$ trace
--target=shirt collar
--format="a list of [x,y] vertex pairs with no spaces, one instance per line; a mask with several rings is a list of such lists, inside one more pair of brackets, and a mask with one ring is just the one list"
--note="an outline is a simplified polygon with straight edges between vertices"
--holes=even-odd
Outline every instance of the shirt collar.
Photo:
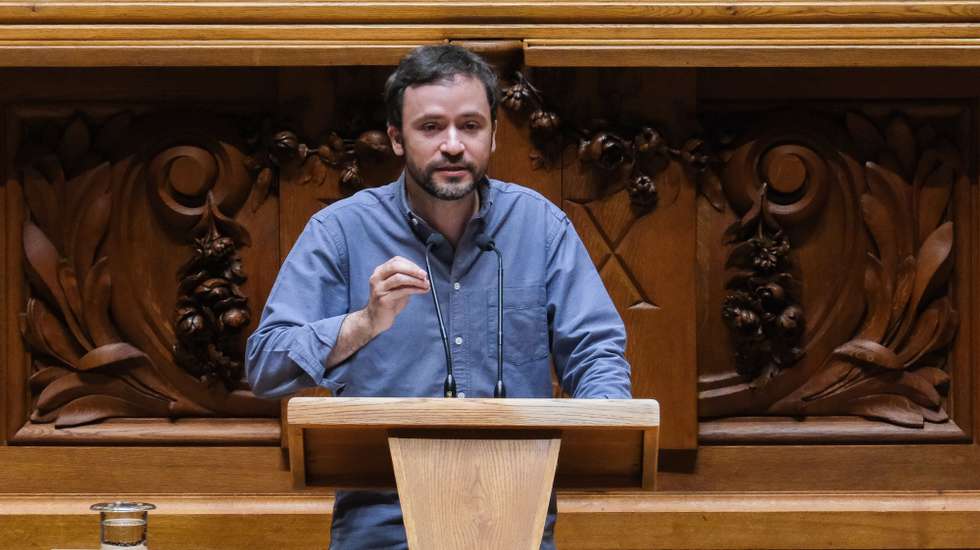
[[[399,208],[403,217],[407,220],[409,226],[415,235],[424,243],[435,230],[420,216],[412,211],[408,202],[405,175],[404,170],[396,181],[396,185]],[[478,231],[482,232],[486,226],[486,222],[493,204],[494,197],[492,181],[485,175],[476,186],[480,197],[480,208],[471,220],[477,224]]]

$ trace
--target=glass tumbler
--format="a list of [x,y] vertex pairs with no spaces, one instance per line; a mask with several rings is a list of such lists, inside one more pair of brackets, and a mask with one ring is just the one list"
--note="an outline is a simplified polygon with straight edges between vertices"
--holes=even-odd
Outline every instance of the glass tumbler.
[[146,550],[147,526],[147,512],[156,508],[154,504],[131,502],[111,502],[91,505],[91,510],[99,511],[101,516],[100,532],[101,550]]

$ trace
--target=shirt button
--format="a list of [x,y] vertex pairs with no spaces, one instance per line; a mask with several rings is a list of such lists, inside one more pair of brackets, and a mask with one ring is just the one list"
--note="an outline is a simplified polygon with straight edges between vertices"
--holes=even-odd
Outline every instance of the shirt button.
[[458,392],[457,397],[460,398],[465,398],[466,396],[465,392]]
[[458,336],[454,339],[456,345],[460,345],[464,342],[463,341],[462,337]]
[[411,221],[413,225],[418,225],[418,221],[417,218],[413,217],[412,216]]
[[459,282],[455,282],[453,286],[454,290],[460,290],[461,286]]

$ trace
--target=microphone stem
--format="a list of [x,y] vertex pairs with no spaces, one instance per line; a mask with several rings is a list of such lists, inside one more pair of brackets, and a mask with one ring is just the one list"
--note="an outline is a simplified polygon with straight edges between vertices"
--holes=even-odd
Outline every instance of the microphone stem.
[[497,247],[493,247],[493,250],[496,254],[498,261],[498,268],[497,273],[498,277],[498,301],[497,308],[498,312],[497,327],[497,358],[498,362],[497,369],[497,382],[495,386],[494,397],[501,398],[506,397],[506,391],[503,382],[503,358],[502,354],[503,344],[503,264],[502,255]]
[[434,304],[438,320],[442,342],[443,342],[446,359],[447,371],[447,376],[444,385],[444,393],[445,397],[456,397],[456,386],[453,374],[453,363],[451,351],[437,295],[435,282],[432,273],[429,255],[433,245],[429,244],[426,248],[425,259],[426,269],[430,284],[430,289]]

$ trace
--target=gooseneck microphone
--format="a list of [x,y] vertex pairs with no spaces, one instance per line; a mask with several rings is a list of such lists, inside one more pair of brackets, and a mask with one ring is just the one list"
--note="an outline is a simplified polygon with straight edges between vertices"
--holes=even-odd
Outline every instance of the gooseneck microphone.
[[441,234],[434,232],[429,235],[426,241],[425,261],[427,273],[430,285],[430,290],[435,307],[446,358],[447,374],[444,384],[444,397],[457,397],[456,383],[453,374],[453,363],[451,350],[444,323],[434,281],[432,274],[430,262],[430,253],[432,249],[442,245],[446,240]]
[[503,379],[503,359],[502,355],[503,337],[503,267],[502,255],[499,250],[495,245],[494,241],[485,234],[481,233],[476,238],[476,244],[483,252],[492,251],[496,253],[498,266],[497,273],[497,283],[498,293],[497,308],[498,312],[497,321],[497,380],[494,389],[494,398],[502,398],[507,397]]

